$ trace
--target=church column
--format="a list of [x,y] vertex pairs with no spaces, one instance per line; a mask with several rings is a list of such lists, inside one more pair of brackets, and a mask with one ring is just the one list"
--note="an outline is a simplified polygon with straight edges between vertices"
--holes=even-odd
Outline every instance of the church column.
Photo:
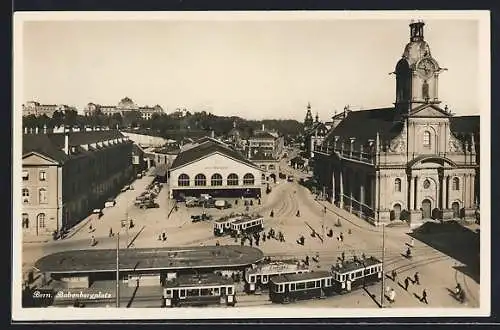
[[468,184],[468,174],[464,174],[463,177],[463,184],[462,195],[463,207],[466,208],[467,206],[467,202]]
[[441,196],[440,194],[441,199],[440,204],[440,209],[445,209],[446,205],[446,179],[442,174],[439,178],[440,182],[440,190]]
[[334,204],[335,202],[335,166],[332,171],[332,192],[331,203]]
[[446,186],[445,184],[446,190],[446,209],[449,209],[449,182],[450,177],[448,176],[446,176]]
[[342,167],[339,172],[339,176],[340,176],[339,180],[340,196],[339,207],[342,208],[343,208],[344,202],[343,196],[344,192],[343,185],[343,172]]
[[413,195],[412,190],[413,192],[412,185],[412,178],[411,174],[408,174],[407,177],[407,210],[410,211],[413,209],[413,198],[412,200]]
[[415,210],[419,209],[417,208],[418,198],[418,185],[417,187],[418,181],[418,176],[415,176],[414,179],[414,185],[413,190],[414,188],[413,205],[413,209]]
[[[361,216],[363,212],[363,208],[365,191],[365,181],[366,180],[362,179],[360,181],[360,189],[359,212],[360,216]],[[364,178],[364,175],[363,176]]]
[[470,195],[469,202],[469,207],[472,208],[474,207],[474,185],[475,177],[471,172],[469,182],[470,183],[469,194]]
[[374,207],[377,221],[379,220],[380,200],[380,172],[376,172],[375,183],[376,181],[375,186],[376,191],[375,194],[375,203]]

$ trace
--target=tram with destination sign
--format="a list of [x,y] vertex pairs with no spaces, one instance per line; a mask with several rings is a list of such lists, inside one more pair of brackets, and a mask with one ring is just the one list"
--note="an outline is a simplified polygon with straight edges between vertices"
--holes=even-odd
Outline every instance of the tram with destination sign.
[[220,305],[225,306],[235,306],[236,302],[236,295],[234,282],[231,278],[227,278],[213,273],[193,275],[180,275],[175,278],[166,281],[163,290],[163,307],[200,306]]
[[245,216],[235,221],[230,224],[231,232],[231,236],[235,237],[248,234],[252,234],[260,232],[264,229],[263,223],[264,225],[264,218],[260,215],[252,215],[250,216]]
[[232,223],[244,217],[244,215],[232,214],[231,215],[220,218],[213,222],[213,229],[214,235],[219,237],[222,236],[227,235],[232,233],[231,224]]
[[270,278],[281,275],[298,274],[306,273],[310,271],[307,266],[301,262],[297,262],[290,260],[280,261],[266,262],[250,267],[245,270],[245,292],[250,293],[254,293],[259,290],[268,289]]
[[271,301],[275,303],[288,303],[298,300],[320,298],[331,296],[335,294],[342,294],[377,283],[382,279],[382,262],[375,257],[363,258],[358,258],[354,257],[352,260],[340,262],[333,266],[330,272],[325,271],[321,271],[292,274],[285,274],[273,277],[269,279],[269,296]]

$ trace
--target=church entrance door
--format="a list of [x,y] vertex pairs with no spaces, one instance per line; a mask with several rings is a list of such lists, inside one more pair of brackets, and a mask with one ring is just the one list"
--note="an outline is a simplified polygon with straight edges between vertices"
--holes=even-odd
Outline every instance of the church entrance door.
[[431,218],[431,201],[428,199],[426,199],[422,201],[422,219],[426,219]]
[[457,202],[453,202],[452,205],[453,214],[453,218],[459,218],[459,203]]

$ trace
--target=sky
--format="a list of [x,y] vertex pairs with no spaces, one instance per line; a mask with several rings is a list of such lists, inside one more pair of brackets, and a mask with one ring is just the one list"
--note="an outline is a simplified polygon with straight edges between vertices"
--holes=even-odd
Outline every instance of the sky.
[[[293,20],[268,18],[256,20],[232,20],[194,19],[124,21],[114,20],[27,21],[23,23],[22,41],[23,87],[22,102],[33,100],[45,104],[69,104],[81,110],[90,102],[106,105],[115,105],[127,95],[139,106],[160,104],[168,114],[179,107],[197,111],[205,111],[220,115],[235,115],[249,119],[289,118],[304,121],[307,103],[311,103],[313,115],[318,113],[321,120],[329,120],[336,111],[340,112],[348,103],[354,110],[391,106],[395,98],[395,75],[390,75],[409,40],[409,25],[412,15],[396,19],[311,19]],[[472,115],[480,113],[478,86],[479,41],[479,26],[476,20],[425,19],[424,36],[430,47],[432,55],[446,71],[440,75],[439,98],[457,115]]]

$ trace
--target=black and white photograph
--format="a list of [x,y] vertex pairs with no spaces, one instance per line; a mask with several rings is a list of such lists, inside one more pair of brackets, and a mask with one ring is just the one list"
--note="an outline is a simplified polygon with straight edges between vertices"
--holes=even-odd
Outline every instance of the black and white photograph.
[[217,12],[18,12],[13,15],[13,213],[12,316],[14,320],[232,319],[469,316],[490,315],[490,15],[488,11],[254,11]]

